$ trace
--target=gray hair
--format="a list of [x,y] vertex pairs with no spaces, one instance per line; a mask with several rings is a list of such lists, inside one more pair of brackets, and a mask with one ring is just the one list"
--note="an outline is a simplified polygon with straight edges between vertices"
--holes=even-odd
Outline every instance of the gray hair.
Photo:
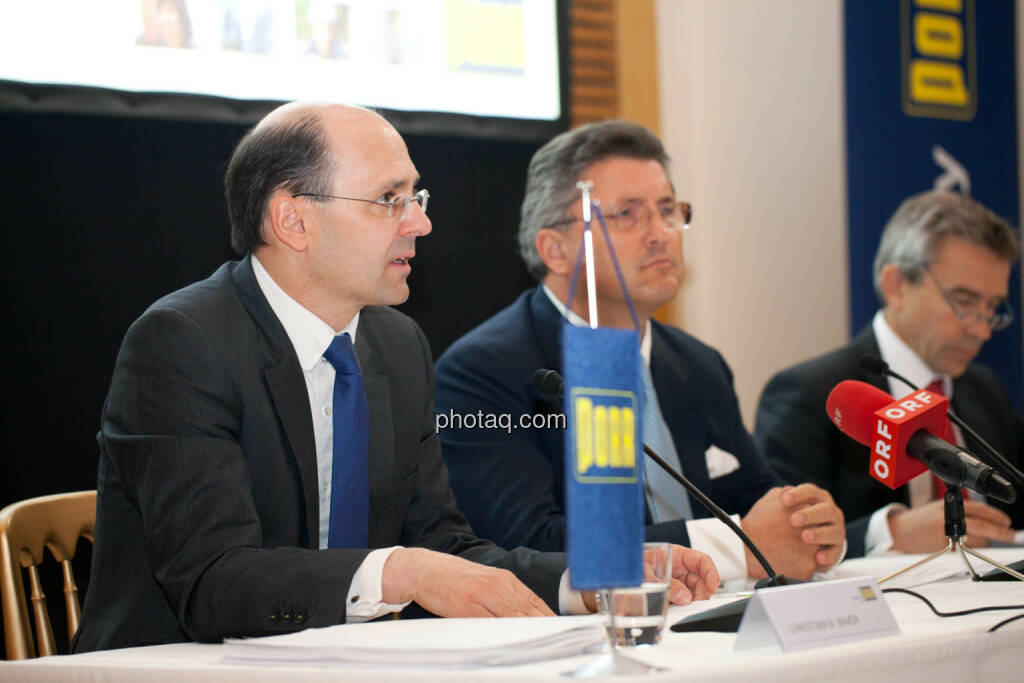
[[947,191],[927,191],[905,199],[885,226],[874,262],[873,276],[876,293],[883,302],[881,282],[883,268],[890,263],[896,265],[904,277],[911,283],[918,283],[925,268],[931,264],[941,241],[950,236],[965,240],[985,248],[1009,263],[1015,262],[1019,254],[1017,241],[1012,230],[1006,222],[984,206],[961,194]]
[[656,160],[663,166],[667,177],[669,158],[662,143],[654,133],[641,125],[621,120],[611,120],[586,125],[558,135],[536,152],[529,165],[525,195],[521,209],[521,220],[518,235],[519,251],[530,273],[540,281],[546,274],[546,267],[535,247],[536,236],[541,229],[565,218],[569,207],[579,196],[575,185],[588,166],[612,157]]

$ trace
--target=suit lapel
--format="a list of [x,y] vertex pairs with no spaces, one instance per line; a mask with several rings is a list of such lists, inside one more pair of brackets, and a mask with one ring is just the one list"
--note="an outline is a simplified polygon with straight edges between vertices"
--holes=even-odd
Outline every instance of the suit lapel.
[[688,385],[689,370],[685,358],[671,348],[658,324],[652,323],[651,372],[660,410],[672,436],[684,474],[694,485],[704,491],[710,491],[710,480],[705,459],[705,452],[711,436],[707,435],[706,421],[702,419],[703,407],[695,401]]
[[391,402],[390,381],[380,362],[380,358],[375,349],[384,348],[371,309],[364,309],[357,333],[355,346],[365,387],[370,415],[370,428],[368,454],[368,472],[370,488],[370,515],[369,546],[376,547],[383,544],[381,522],[383,517],[374,515],[373,511],[389,510],[388,493],[392,485],[396,460],[392,409]]
[[[962,376],[954,380],[953,407],[955,413],[959,416],[981,436],[1001,450],[1005,450],[998,442],[999,429],[992,419],[992,414],[986,408],[985,396],[980,392],[978,387],[967,379],[969,371]],[[964,432],[964,447],[968,450],[978,451],[982,450],[977,442]]]
[[[657,329],[657,325],[652,325],[652,374],[661,410],[677,448],[681,463],[687,477],[697,486],[706,490],[709,481],[702,444],[694,445],[694,435],[703,434],[700,418],[700,407],[690,398],[686,389],[688,372],[684,360],[673,353]],[[542,355],[547,367],[561,371],[560,344],[562,317],[540,286],[530,294],[530,310]]]
[[293,347],[283,327],[270,307],[261,291],[253,273],[250,256],[246,256],[232,271],[232,278],[237,292],[257,328],[260,343],[267,350],[269,366],[264,373],[272,400],[299,470],[305,500],[306,528],[309,546],[314,548],[318,546],[319,524],[318,474],[315,440],[309,406],[309,397],[302,371]]
[[541,286],[537,286],[530,294],[528,304],[534,327],[536,331],[534,337],[537,341],[546,367],[561,372],[561,352],[560,347],[562,316],[551,302]]
[[861,330],[851,343],[851,347],[854,351],[858,361],[858,365],[854,379],[868,383],[884,391],[889,392],[888,382],[884,377],[864,371],[859,365],[859,359],[865,355],[880,356],[880,350],[870,324]]

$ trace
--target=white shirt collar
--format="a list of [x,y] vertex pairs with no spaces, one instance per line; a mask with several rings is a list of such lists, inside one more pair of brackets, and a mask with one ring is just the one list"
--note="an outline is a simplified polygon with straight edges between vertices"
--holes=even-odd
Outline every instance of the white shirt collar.
[[[589,323],[573,311],[568,309],[559,299],[555,294],[545,283],[541,285],[544,292],[562,316],[567,317],[570,323],[575,326],[589,326]],[[650,361],[652,344],[650,319],[646,323],[643,335],[641,339],[641,354],[644,359],[646,365],[650,367]]]
[[255,277],[259,286],[272,310],[282,324],[296,352],[300,366],[308,373],[321,358],[336,334],[348,333],[354,345],[359,317],[358,311],[350,322],[339,332],[335,332],[332,327],[293,299],[277,284],[254,254],[251,261]]
[[[894,371],[902,375],[919,387],[924,388],[937,378],[942,378],[945,396],[952,401],[952,378],[948,375],[941,375],[930,368],[892,328],[886,319],[881,309],[875,315],[872,322],[872,328],[878,344],[881,357]],[[901,397],[910,392],[910,388],[897,380],[888,378],[889,393],[896,397]]]

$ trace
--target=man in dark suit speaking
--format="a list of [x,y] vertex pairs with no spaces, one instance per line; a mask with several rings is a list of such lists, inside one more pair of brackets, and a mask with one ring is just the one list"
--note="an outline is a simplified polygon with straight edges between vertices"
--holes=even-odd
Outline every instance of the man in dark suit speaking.
[[[689,220],[690,206],[678,202],[667,172],[668,157],[659,139],[644,127],[619,120],[583,126],[553,139],[537,152],[530,164],[519,232],[520,254],[541,284],[455,343],[438,361],[436,399],[445,457],[458,503],[476,532],[501,544],[560,551],[565,545],[563,430],[553,421],[534,418],[561,414],[561,402],[537,391],[531,380],[537,368],[561,368],[560,326],[564,315],[574,324],[587,324],[586,286],[582,282],[574,300],[569,302],[570,283],[583,230],[577,180],[592,181],[640,326],[646,378],[642,438],[728,512],[742,515],[741,525],[767,555],[775,570],[802,579],[839,561],[844,539],[842,517],[828,493],[810,484],[783,489],[743,426],[730,370],[719,353],[679,329],[651,320],[655,310],[676,297],[682,282],[682,234]],[[724,579],[764,576],[760,567],[734,534],[694,501],[649,459],[645,459],[644,472],[648,521],[647,538],[687,544],[710,554]],[[602,232],[594,221],[597,315],[602,326],[635,329]],[[485,415],[506,415],[517,428],[501,429],[469,419]]]
[[[541,615],[567,605],[572,597],[564,588],[564,557],[519,549],[508,552],[475,537],[454,503],[434,429],[431,353],[421,332],[411,320],[385,306],[405,301],[415,238],[430,233],[426,190],[416,191],[418,176],[401,137],[385,120],[368,110],[345,106],[296,104],[277,109],[245,136],[236,149],[224,179],[234,246],[247,257],[155,303],[128,330],[118,358],[102,420],[94,569],[74,650],[82,651],[156,643],[261,635],[373,618],[401,609],[411,600],[440,616]],[[708,557],[688,550],[678,554],[676,597],[706,596],[717,575]]]
[[[882,305],[871,323],[847,346],[778,373],[768,382],[760,400],[755,437],[774,468],[784,476],[806,479],[828,489],[846,515],[850,555],[887,551],[930,552],[945,546],[943,502],[928,471],[894,492],[869,477],[869,450],[835,429],[825,412],[826,397],[835,385],[848,378],[868,382],[900,398],[911,390],[894,379],[889,381],[860,369],[860,360],[866,353],[878,356],[915,384],[949,396],[955,411],[977,432],[1020,468],[1024,451],[1024,423],[1014,409],[1003,386],[990,370],[971,362],[991,333],[1008,325],[1013,318],[1006,301],[1011,266],[1017,257],[1017,243],[1008,225],[982,205],[956,193],[931,191],[906,199],[886,225],[874,262],[874,285]],[[991,540],[1012,541],[1011,517],[1017,526],[1024,524],[1024,503],[997,504],[1002,510],[976,499],[965,501],[969,545],[985,545]],[[975,453],[980,450],[956,428],[948,436]]]

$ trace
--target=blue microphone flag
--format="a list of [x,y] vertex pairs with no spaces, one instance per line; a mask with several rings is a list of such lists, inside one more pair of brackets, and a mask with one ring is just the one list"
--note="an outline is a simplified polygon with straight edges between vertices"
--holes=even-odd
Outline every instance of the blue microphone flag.
[[642,437],[641,428],[642,372],[639,334],[634,330],[579,327],[564,323],[562,337],[562,367],[564,371],[567,424],[565,435],[565,469],[569,575],[572,589],[584,590],[641,585],[643,576],[642,553],[644,525]]

